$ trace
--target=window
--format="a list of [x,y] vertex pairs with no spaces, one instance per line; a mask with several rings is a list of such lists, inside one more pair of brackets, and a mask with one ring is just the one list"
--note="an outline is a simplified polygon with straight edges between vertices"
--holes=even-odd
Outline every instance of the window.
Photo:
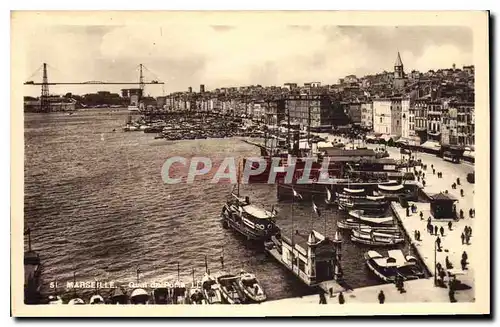
[[384,122],[383,121],[383,118],[381,116],[380,118],[380,123]]

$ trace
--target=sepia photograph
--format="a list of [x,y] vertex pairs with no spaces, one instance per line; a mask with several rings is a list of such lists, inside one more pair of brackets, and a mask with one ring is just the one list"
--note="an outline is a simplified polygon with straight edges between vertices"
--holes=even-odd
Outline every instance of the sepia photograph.
[[112,12],[13,12],[11,16],[12,254],[11,306],[13,316],[164,316],[298,316],[448,314],[490,314],[490,133],[488,12],[325,12]]

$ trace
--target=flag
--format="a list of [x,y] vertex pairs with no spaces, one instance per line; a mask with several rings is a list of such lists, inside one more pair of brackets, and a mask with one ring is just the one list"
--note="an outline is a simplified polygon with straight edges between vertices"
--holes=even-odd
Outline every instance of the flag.
[[319,209],[314,202],[312,202],[313,206],[313,207],[314,212],[319,216],[317,217],[321,217],[321,213]]
[[326,203],[331,203],[331,198],[332,196],[330,191],[327,187],[326,190],[327,194]]
[[301,199],[303,199],[303,198],[300,194],[296,192],[294,188],[292,188],[293,193],[294,197]]

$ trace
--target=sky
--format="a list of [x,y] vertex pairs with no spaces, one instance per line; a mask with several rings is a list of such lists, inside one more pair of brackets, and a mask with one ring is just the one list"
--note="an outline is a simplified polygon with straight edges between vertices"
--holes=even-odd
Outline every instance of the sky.
[[[26,79],[41,83],[42,75],[41,70],[32,76],[43,62],[47,62],[49,82],[87,81],[92,80],[129,82],[138,81],[138,64],[145,64],[145,80],[160,80],[166,83],[163,87],[159,85],[146,86],[146,93],[155,96],[186,90],[190,86],[199,91],[199,84],[205,84],[207,90],[224,87],[258,84],[265,85],[281,85],[287,82],[305,83],[318,81],[324,84],[337,83],[338,79],[350,74],[360,76],[385,71],[392,71],[399,50],[406,71],[450,68],[454,62],[459,68],[473,63],[473,31],[466,27],[446,26],[411,26],[389,27],[284,25],[274,24],[210,25],[176,22],[162,25],[122,26],[93,26],[55,25],[26,31],[25,41],[26,53]],[[72,93],[80,94],[105,90],[116,92],[124,86],[50,86],[50,92],[56,94]],[[25,95],[39,96],[40,86],[26,86]]]

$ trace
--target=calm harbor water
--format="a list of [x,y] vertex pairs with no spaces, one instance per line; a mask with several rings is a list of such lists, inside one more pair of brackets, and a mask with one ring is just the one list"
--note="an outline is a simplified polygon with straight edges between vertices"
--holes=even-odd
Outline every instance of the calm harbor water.
[[[44,267],[44,291],[50,291],[49,282],[57,282],[61,294],[67,281],[72,281],[74,272],[78,281],[109,281],[125,285],[136,280],[136,270],[139,266],[141,282],[158,282],[177,280],[177,261],[182,279],[190,283],[193,269],[196,276],[200,278],[205,269],[204,256],[208,258],[209,267],[212,272],[221,269],[220,257],[223,252],[225,266],[235,270],[243,268],[256,274],[271,299],[304,295],[312,292],[260,249],[248,245],[232,231],[224,230],[219,223],[221,208],[233,186],[226,184],[210,184],[206,177],[197,178],[194,184],[167,185],[162,181],[161,171],[165,160],[172,156],[206,156],[219,163],[227,156],[241,157],[258,155],[258,149],[237,139],[218,139],[175,141],[153,140],[154,135],[140,132],[121,132],[127,113],[122,111],[86,110],[70,116],[64,113],[25,114],[25,222],[32,229],[32,246],[40,253]],[[365,268],[363,254],[368,248],[351,243],[347,234],[343,234],[344,240],[342,257],[346,281],[353,287],[374,285],[380,282]],[[243,185],[241,195],[249,195],[253,202],[270,208],[274,204],[279,212],[278,224],[286,230],[291,230],[290,203],[277,203],[274,185]],[[320,232],[325,233],[325,221],[313,215],[310,204],[294,204],[294,227],[304,232],[313,226]],[[326,218],[326,234],[331,237],[336,229],[335,223],[340,214],[333,210],[323,208],[322,213]]]

